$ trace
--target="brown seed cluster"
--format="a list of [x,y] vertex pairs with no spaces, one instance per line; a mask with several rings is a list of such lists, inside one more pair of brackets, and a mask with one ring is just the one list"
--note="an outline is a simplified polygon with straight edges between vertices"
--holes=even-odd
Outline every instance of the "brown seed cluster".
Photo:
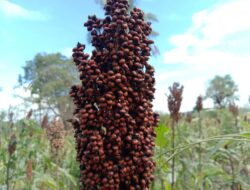
[[229,106],[229,110],[235,118],[238,117],[239,113],[239,109],[237,105],[233,102],[234,103],[230,103]]
[[189,124],[192,123],[193,115],[192,117],[192,112],[189,112],[185,114],[186,118],[185,116],[185,121],[189,123]]
[[201,95],[199,96],[198,97],[196,103],[196,109],[198,112],[202,112],[201,111],[203,108],[203,99]]
[[41,124],[42,129],[46,129],[48,127],[49,121],[48,115],[46,115],[48,114],[44,115],[42,119]]
[[105,9],[105,19],[99,19],[95,16],[89,16],[88,21],[84,24],[91,33],[92,37],[92,44],[95,48],[92,52],[91,57],[83,52],[85,46],[79,43],[73,50],[73,59],[80,73],[81,86],[73,86],[70,93],[76,106],[75,115],[73,122],[75,130],[75,136],[77,144],[77,159],[80,163],[82,190],[127,190],[145,190],[149,188],[150,183],[154,178],[153,174],[155,166],[153,159],[154,141],[156,134],[154,130],[160,117],[152,111],[152,101],[154,97],[155,88],[154,69],[148,62],[151,50],[150,46],[153,42],[146,37],[151,33],[150,23],[144,23],[144,16],[142,11],[135,8],[128,13],[129,6],[127,0],[108,0]]
[[8,150],[9,156],[12,156],[16,150],[16,147],[17,143],[15,134],[12,134],[9,141],[8,146]]
[[169,87],[170,93],[168,96],[168,108],[170,112],[170,115],[173,120],[173,121],[178,122],[179,118],[180,118],[180,114],[179,112],[182,100],[183,86],[180,86],[180,84],[175,82],[172,86]]
[[46,133],[51,145],[52,151],[53,153],[57,154],[59,151],[63,146],[64,138],[65,134],[64,127],[63,123],[61,119],[57,117],[58,118],[54,118],[54,120],[50,123],[49,123],[45,129],[46,129]]

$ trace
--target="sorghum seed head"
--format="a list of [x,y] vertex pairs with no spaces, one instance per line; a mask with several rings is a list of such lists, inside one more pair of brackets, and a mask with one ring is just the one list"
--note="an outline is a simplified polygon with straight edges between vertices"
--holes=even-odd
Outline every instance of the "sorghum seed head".
[[14,153],[16,149],[16,143],[17,145],[16,138],[15,134],[12,134],[9,141],[8,148],[8,152],[11,157]]
[[229,111],[234,115],[232,116],[237,117],[239,114],[239,109],[237,105],[233,102],[234,103],[230,103],[229,106]]
[[202,112],[201,111],[203,108],[203,101],[202,103],[203,99],[201,95],[199,96],[198,97],[196,103],[196,109],[198,112]]
[[91,42],[95,49],[90,57],[83,52],[85,46],[79,43],[73,50],[73,59],[80,72],[81,85],[77,86],[72,86],[70,94],[76,107],[74,114],[77,115],[77,122],[72,121],[75,130],[75,134],[77,154],[77,159],[80,163],[82,190],[100,189],[102,190],[109,189],[113,190],[120,189],[148,189],[151,182],[152,182],[155,163],[152,158],[153,154],[155,134],[154,130],[159,120],[158,114],[154,114],[152,110],[152,100],[154,99],[155,83],[153,67],[147,63],[149,59],[151,48],[153,41],[148,39],[148,37],[152,30],[149,24],[144,21],[144,14],[140,9],[134,8],[128,13],[129,4],[127,0],[108,0],[105,9],[105,15],[108,15],[103,19],[99,19],[95,16],[89,16],[88,21],[84,23],[93,38]]
[[46,115],[48,114],[44,115],[41,123],[41,127],[44,129],[46,129],[48,126],[49,121],[48,120],[48,115]]
[[62,121],[59,117],[56,117],[48,126],[46,129],[46,133],[48,138],[50,141],[51,146],[53,154],[54,152],[56,155],[63,146],[64,138],[65,134],[64,125]]
[[175,82],[172,86],[169,87],[170,93],[168,96],[168,110],[169,108],[171,118],[177,123],[180,117],[180,113],[179,112],[182,100],[183,86],[180,86],[180,84]]

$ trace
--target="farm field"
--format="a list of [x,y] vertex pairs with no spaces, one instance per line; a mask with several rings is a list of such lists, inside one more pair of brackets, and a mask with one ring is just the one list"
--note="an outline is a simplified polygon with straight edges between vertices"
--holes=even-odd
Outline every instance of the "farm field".
[[152,0],[93,0],[87,1],[77,0],[73,2],[56,0],[52,1],[0,0],[0,190],[232,190],[250,190],[250,131],[249,50],[250,29],[249,18],[250,0],[210,0],[206,1],[194,0],[190,1]]
[[[202,129],[202,138],[199,138],[199,116],[195,112],[191,115],[183,116],[176,127],[176,148],[181,148],[176,150],[176,164],[175,173],[176,189],[195,189],[201,178],[202,178],[204,189],[232,189],[232,184],[234,184],[236,189],[250,189],[250,183],[249,177],[250,173],[250,156],[249,133],[243,133],[250,130],[250,124],[244,120],[245,113],[244,112],[235,118],[230,111],[225,109],[221,110],[208,110],[200,112],[200,117]],[[78,164],[75,159],[76,153],[74,148],[75,144],[72,130],[61,131],[60,125],[60,121],[49,123],[48,125],[54,128],[54,136],[49,133],[47,128],[38,122],[31,118],[24,118],[19,120],[9,121],[7,115],[4,119],[2,114],[1,123],[1,145],[0,153],[1,157],[0,168],[1,175],[0,179],[1,189],[6,189],[6,181],[9,185],[9,189],[17,190],[24,189],[63,189],[78,189],[79,173]],[[163,190],[170,189],[171,185],[171,129],[169,125],[169,115],[164,114],[160,116],[160,123],[156,130],[157,134],[154,160],[155,158],[157,165],[155,173],[155,180],[150,188],[153,190]],[[202,165],[202,173],[199,173],[199,155],[200,151],[202,156],[201,167]],[[198,141],[204,141],[199,147]],[[237,126],[234,124],[237,119]],[[7,170],[8,172],[8,181],[7,178]]]

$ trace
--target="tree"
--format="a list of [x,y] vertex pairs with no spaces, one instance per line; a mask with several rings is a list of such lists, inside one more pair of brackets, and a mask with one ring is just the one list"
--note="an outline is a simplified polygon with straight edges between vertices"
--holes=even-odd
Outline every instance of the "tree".
[[75,67],[71,60],[67,58],[59,53],[53,54],[40,53],[35,56],[33,60],[27,61],[25,66],[23,67],[24,71],[24,75],[19,77],[19,84],[23,87],[28,87],[31,93],[31,97],[24,99],[30,102],[37,105],[40,115],[40,120],[43,112],[51,112],[53,115],[61,117],[66,125],[66,120],[71,116],[73,108],[73,104],[68,96],[69,92],[69,87],[74,83],[78,81]]
[[208,87],[206,91],[206,98],[210,98],[213,100],[215,107],[223,108],[231,102],[238,99],[238,98],[239,97],[234,94],[238,91],[238,87],[233,80],[231,76],[227,74],[228,75],[222,76],[215,76],[214,79],[211,80]]

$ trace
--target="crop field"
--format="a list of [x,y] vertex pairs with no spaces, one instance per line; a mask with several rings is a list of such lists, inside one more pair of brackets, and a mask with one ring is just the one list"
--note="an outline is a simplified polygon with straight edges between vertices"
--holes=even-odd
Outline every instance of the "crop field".
[[[245,7],[250,7],[250,0],[224,1],[182,1],[180,6],[177,1],[163,0],[159,3],[153,0],[105,0],[64,2],[47,0],[30,2],[24,1],[0,0],[0,32],[0,72],[0,190],[194,190],[250,190],[250,110],[249,71],[248,64],[250,60],[248,39],[250,39],[249,10]],[[81,25],[79,18],[85,15],[83,36],[78,27]]]

